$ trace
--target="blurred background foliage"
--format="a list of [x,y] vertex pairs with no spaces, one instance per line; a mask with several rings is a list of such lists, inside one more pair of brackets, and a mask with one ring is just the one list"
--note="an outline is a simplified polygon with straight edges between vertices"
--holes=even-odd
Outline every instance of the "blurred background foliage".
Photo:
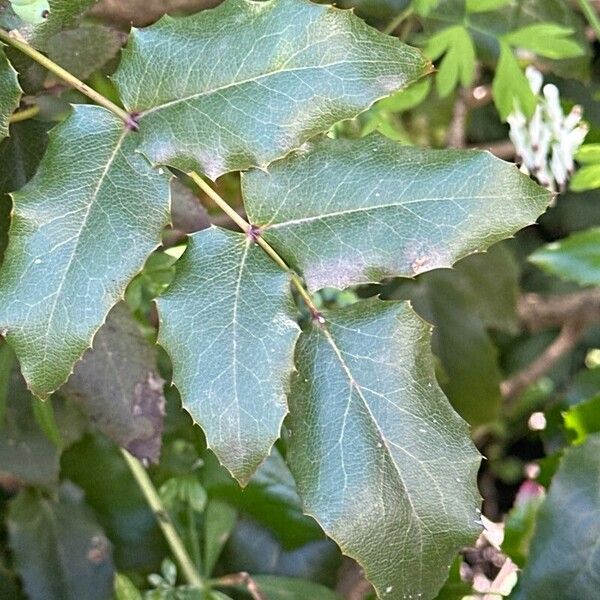
[[[588,134],[552,206],[539,222],[483,254],[463,258],[454,268],[347,290],[322,289],[317,298],[321,306],[345,305],[367,296],[409,300],[421,317],[435,326],[433,340],[438,380],[457,411],[471,424],[473,438],[485,458],[479,476],[486,530],[474,548],[463,549],[439,598],[598,598],[593,576],[600,568],[600,556],[592,551],[600,533],[600,98],[599,3],[556,0],[342,0],[373,26],[423,49],[436,62],[436,74],[381,102],[353,120],[336,124],[329,135],[354,138],[377,131],[404,144],[432,147],[485,148],[505,159],[521,163],[506,121],[516,108],[530,120],[541,100],[531,91],[524,68],[532,64],[557,90],[564,115],[579,105]],[[164,245],[152,255],[102,333],[118,341],[121,373],[113,373],[100,351],[87,354],[69,383],[43,406],[25,388],[9,347],[0,344],[0,598],[66,599],[253,598],[256,585],[269,600],[367,598],[371,592],[357,566],[326,539],[316,522],[305,515],[285,461],[287,432],[243,492],[205,446],[201,430],[192,424],[170,382],[170,359],[154,344],[158,323],[153,299],[169,286],[177,258],[185,251],[186,235],[212,224],[232,226],[205,197],[198,197],[183,177],[173,183],[173,226],[164,232]],[[0,1],[0,26],[15,29],[91,86],[118,101],[110,80],[131,25],[144,27],[166,13],[179,14],[210,8],[219,0],[76,0],[69,11],[36,25],[41,4]],[[87,101],[10,48],[25,92],[21,109],[29,118],[14,114],[10,137],[0,144],[0,257],[5,247],[11,202],[7,193],[19,189],[33,174],[46,146],[48,130],[67,115],[69,102]],[[224,591],[199,592],[182,585],[156,521],[118,450],[117,442],[152,464],[149,472],[198,569]],[[128,381],[145,381],[154,406],[124,428],[119,420]],[[238,175],[226,175],[216,183],[221,194],[242,212]],[[97,381],[92,373],[105,369],[109,376]],[[567,589],[576,573],[577,594]],[[51,14],[62,2],[49,3]],[[81,391],[93,389],[93,399]]]

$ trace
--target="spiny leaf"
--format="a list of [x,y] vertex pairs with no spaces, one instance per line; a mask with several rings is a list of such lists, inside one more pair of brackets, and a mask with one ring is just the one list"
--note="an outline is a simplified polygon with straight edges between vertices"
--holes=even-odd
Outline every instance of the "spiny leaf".
[[157,463],[160,454],[165,402],[163,391],[163,381],[157,373],[155,347],[145,339],[127,306],[121,302],[111,310],[106,321],[94,338],[93,349],[88,350],[61,391],[63,395],[79,403],[92,422],[108,437],[140,459]]
[[514,166],[481,151],[425,150],[402,146],[378,135],[356,140],[320,139],[270,166],[267,172],[255,170],[243,175],[243,192],[248,215],[252,222],[261,227],[264,236],[290,264],[301,271],[311,289],[329,286],[343,288],[356,283],[376,281],[388,276],[411,276],[430,269],[449,266],[465,255],[482,250],[533,222],[550,202],[550,194],[518,171]]
[[21,90],[18,82],[17,73],[8,61],[4,53],[2,46],[0,44],[0,141],[8,135],[8,129],[9,119],[11,115],[18,106],[21,94]]
[[515,600],[543,599],[548,600],[575,600],[596,598],[598,594],[598,571],[600,567],[600,556],[598,552],[598,541],[600,537],[600,444],[600,434],[589,435],[584,444],[567,450],[550,487],[549,494],[539,511],[535,533],[529,549],[528,562],[519,582],[519,587],[514,596]]
[[475,480],[480,457],[470,442],[466,424],[454,412],[436,383],[431,358],[429,329],[406,303],[390,303],[372,300],[326,314],[326,324],[302,334],[296,349],[297,375],[293,381],[290,403],[290,443],[288,458],[306,510],[340,546],[343,552],[357,560],[381,597],[395,599],[415,598],[432,599],[448,575],[448,568],[458,548],[473,541],[480,528],[476,525],[479,500]]
[[265,459],[279,434],[282,422],[287,410],[285,397],[292,368],[293,349],[299,330],[293,318],[293,304],[289,287],[289,276],[272,262],[268,256],[245,235],[213,227],[191,236],[186,252],[178,264],[176,280],[158,302],[161,319],[159,342],[169,352],[174,364],[173,379],[181,394],[183,405],[203,428],[209,445],[222,463],[240,483],[245,484],[261,462]]
[[42,600],[104,600],[111,596],[113,576],[112,552],[110,542],[95,520],[89,508],[84,504],[81,490],[72,484],[66,483],[61,486],[58,500],[45,499],[36,489],[23,489],[11,503],[8,519],[9,535],[17,569],[24,583],[24,588],[28,598]]
[[429,71],[428,61],[416,50],[370,28],[349,12],[300,0],[272,0],[261,2],[246,0],[228,0],[217,8],[184,18],[166,17],[147,29],[134,31],[115,78],[127,109],[140,114],[141,150],[155,163],[168,164],[184,170],[199,169],[213,179],[227,171],[263,166],[287,153],[315,134],[326,130],[337,121],[357,115],[378,99],[397,91]]
[[48,0],[49,10],[47,17],[36,27],[31,35],[31,43],[38,48],[45,50],[47,49],[48,40],[53,36],[66,29],[73,29],[78,25],[82,17],[98,0]]
[[147,256],[160,241],[160,232],[168,220],[169,186],[167,177],[152,169],[142,156],[136,153],[136,136],[125,131],[121,121],[102,108],[78,105],[69,118],[52,131],[47,152],[34,178],[21,190],[14,194],[14,212],[9,235],[10,239],[0,277],[0,324],[20,360],[23,373],[31,390],[39,397],[45,398],[68,378],[74,363],[90,345],[92,337],[112,307],[122,295],[128,282],[142,266]]
[[546,271],[567,280],[577,282],[583,285],[600,285],[600,226],[591,229],[573,234],[564,239],[546,245],[540,248],[530,256],[529,260]]

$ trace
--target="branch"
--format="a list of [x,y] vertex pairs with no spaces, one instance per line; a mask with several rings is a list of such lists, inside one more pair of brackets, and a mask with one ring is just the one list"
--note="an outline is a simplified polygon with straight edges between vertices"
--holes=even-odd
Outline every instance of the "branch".
[[468,90],[461,88],[458,92],[456,100],[454,104],[452,118],[449,125],[447,133],[446,144],[448,148],[462,148],[466,147],[466,121],[468,116],[469,108],[467,98],[469,94]]
[[241,586],[245,586],[253,600],[268,600],[260,589],[258,585],[247,572],[240,572],[223,576],[211,581],[212,584],[216,586],[228,587]]
[[526,294],[518,300],[517,311],[522,322],[529,331],[537,331],[551,327],[561,327],[559,334],[540,356],[515,375],[501,383],[501,393],[508,402],[516,397],[550,370],[558,360],[573,349],[584,335],[586,328],[600,320],[600,290],[596,289],[557,296],[547,297],[536,294]]

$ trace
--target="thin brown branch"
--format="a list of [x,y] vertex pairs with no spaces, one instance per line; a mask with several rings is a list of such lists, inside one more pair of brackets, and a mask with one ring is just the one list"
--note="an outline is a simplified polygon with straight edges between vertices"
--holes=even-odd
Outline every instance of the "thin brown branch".
[[462,87],[458,93],[454,104],[452,118],[449,125],[447,133],[446,142],[447,147],[452,148],[462,148],[466,147],[466,123],[469,111],[469,107],[467,99],[470,92]]
[[588,326],[600,321],[600,290],[594,289],[562,295],[546,297],[536,294],[525,294],[518,300],[517,311],[523,325],[530,331],[538,331],[553,327],[560,327],[559,334],[540,356],[522,370],[500,384],[503,398],[510,401],[551,370],[558,360],[576,347]]
[[213,585],[220,587],[228,587],[245,586],[253,600],[267,600],[267,598],[261,590],[258,585],[246,571],[237,573],[226,575],[212,581]]
[[533,384],[551,369],[559,359],[574,348],[582,337],[585,327],[583,323],[577,320],[567,321],[561,329],[559,334],[552,343],[548,346],[544,352],[525,368],[515,375],[501,383],[501,392],[504,398],[509,401],[513,399],[526,389]]

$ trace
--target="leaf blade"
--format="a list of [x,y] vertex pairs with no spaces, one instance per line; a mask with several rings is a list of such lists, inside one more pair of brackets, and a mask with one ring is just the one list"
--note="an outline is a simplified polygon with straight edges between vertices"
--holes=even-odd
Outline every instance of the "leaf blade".
[[262,229],[264,238],[295,268],[302,272],[311,290],[328,286],[342,288],[358,283],[373,282],[389,276],[412,276],[430,269],[449,266],[463,256],[486,248],[534,221],[550,201],[550,194],[532,182],[511,165],[482,152],[423,150],[402,146],[381,136],[373,135],[358,140],[320,139],[270,166],[268,171],[253,170],[242,175],[242,189],[249,220]]
[[[34,178],[21,190],[13,195],[15,206],[0,284],[0,323],[7,332],[7,340],[15,350],[30,388],[38,397],[45,398],[67,379],[74,364],[90,345],[92,337],[104,320],[109,310],[122,295],[129,280],[141,269],[148,254],[159,244],[161,231],[168,221],[169,195],[168,178],[153,170],[143,157],[135,153],[136,140],[125,133],[119,120],[102,108],[78,105],[67,120],[55,128],[51,135],[48,150]],[[144,219],[138,219],[140,209],[144,209]]]
[[2,44],[0,47],[0,141],[9,135],[8,125],[10,116],[18,106],[21,95],[21,89],[18,82],[17,73],[9,62],[5,55]]
[[[172,357],[174,368],[173,379],[182,396],[183,405],[204,430],[208,444],[222,463],[241,484],[246,484],[252,474],[269,453],[280,432],[281,425],[287,410],[285,398],[293,365],[292,354],[299,329],[293,318],[293,304],[289,287],[289,276],[272,262],[262,250],[244,235],[212,227],[190,237],[188,249],[179,262],[175,280],[167,292],[157,300],[161,321],[159,342]],[[190,362],[190,350],[196,359]]]
[[[228,0],[215,9],[178,19],[166,17],[147,29],[134,31],[115,79],[128,110],[140,113],[141,150],[155,163],[168,164],[186,171],[198,169],[214,179],[227,171],[244,169],[254,165],[263,166],[299,146],[308,138],[327,129],[338,120],[355,116],[377,100],[402,88],[429,71],[429,64],[419,52],[370,28],[349,12],[300,0],[281,0],[258,3],[245,0]],[[182,65],[181,56],[201,57]]]
[[327,534],[339,544],[343,552],[359,561],[380,597],[395,599],[408,596],[432,599],[448,575],[448,567],[457,549],[477,536],[477,507],[479,503],[475,480],[480,457],[470,442],[466,424],[455,414],[435,382],[429,345],[431,332],[406,303],[390,303],[372,300],[326,314],[327,324],[302,334],[297,346],[296,359],[298,374],[294,379],[290,399],[290,427],[292,431],[288,458],[307,512],[316,518]]

